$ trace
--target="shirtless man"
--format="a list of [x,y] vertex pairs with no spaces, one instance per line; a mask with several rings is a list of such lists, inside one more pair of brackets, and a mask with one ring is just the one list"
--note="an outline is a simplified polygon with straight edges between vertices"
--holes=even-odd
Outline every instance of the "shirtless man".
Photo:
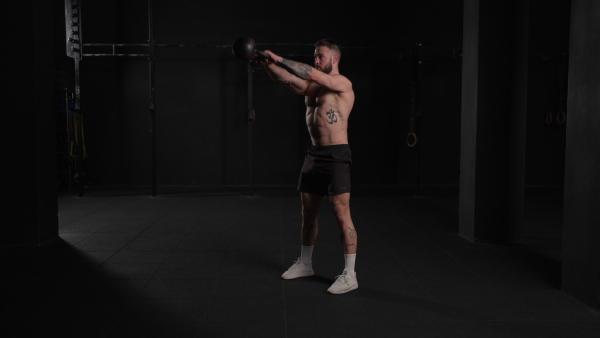
[[307,151],[301,171],[298,187],[301,197],[302,206],[301,255],[281,277],[285,280],[314,275],[312,267],[312,252],[318,232],[318,213],[323,197],[328,195],[331,207],[339,225],[346,267],[327,291],[333,294],[341,294],[359,288],[354,267],[357,248],[357,234],[350,213],[350,176],[351,154],[348,139],[348,121],[355,99],[351,81],[339,73],[339,64],[341,56],[341,47],[337,42],[330,39],[321,39],[315,43],[314,66],[285,59],[268,50],[263,51],[268,57],[256,55],[254,60],[262,65],[274,81],[284,84],[295,93],[305,96],[306,112],[306,122],[312,143]]

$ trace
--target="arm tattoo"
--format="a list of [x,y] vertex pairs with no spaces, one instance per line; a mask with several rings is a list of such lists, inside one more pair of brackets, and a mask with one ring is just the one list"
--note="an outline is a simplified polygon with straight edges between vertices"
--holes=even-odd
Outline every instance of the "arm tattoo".
[[277,65],[287,70],[291,73],[300,78],[306,80],[309,76],[313,69],[314,68],[306,64],[293,61],[291,60],[283,59],[279,62],[277,62]]
[[349,232],[349,236],[351,239],[355,239],[356,237],[356,233],[354,229],[350,227],[348,227]]
[[347,247],[354,246],[354,243],[344,243],[344,247]]

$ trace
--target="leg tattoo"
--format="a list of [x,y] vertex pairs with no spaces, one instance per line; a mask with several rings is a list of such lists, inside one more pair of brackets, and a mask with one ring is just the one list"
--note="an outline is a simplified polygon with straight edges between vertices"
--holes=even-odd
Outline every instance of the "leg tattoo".
[[[346,238],[344,233],[342,231],[341,236],[341,241],[344,248],[347,248],[355,245],[355,243],[354,242],[350,242],[346,241]],[[350,238],[353,239],[353,237]]]
[[356,233],[354,229],[348,226],[349,233],[349,237],[352,239],[355,239],[356,237]]

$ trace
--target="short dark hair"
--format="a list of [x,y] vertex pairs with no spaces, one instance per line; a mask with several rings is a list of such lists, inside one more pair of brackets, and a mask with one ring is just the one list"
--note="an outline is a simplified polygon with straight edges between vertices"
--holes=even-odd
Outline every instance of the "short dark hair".
[[336,40],[330,39],[328,39],[324,38],[326,39],[321,39],[316,42],[314,46],[316,47],[323,46],[327,47],[335,51],[340,57],[342,53],[341,48],[340,42],[339,44]]

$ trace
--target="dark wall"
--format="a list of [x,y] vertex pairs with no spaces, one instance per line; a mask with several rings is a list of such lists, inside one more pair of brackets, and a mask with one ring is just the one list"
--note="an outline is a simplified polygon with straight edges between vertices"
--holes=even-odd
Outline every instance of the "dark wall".
[[600,248],[598,244],[600,240],[600,122],[600,95],[600,65],[597,61],[600,57],[600,3],[592,0],[573,0],[572,13],[569,74],[569,92],[565,178],[563,242],[562,289],[596,309],[600,307]]
[[[356,185],[415,185],[417,178],[425,185],[457,185],[458,165],[460,54],[462,19],[462,1],[445,1],[433,7],[433,2],[401,3],[392,8],[377,6],[336,6],[335,21],[318,24],[293,4],[278,4],[277,9],[263,9],[249,2],[224,2],[164,1],[154,0],[155,39],[157,43],[199,44],[206,47],[178,48],[158,47],[156,59],[157,184],[162,185],[243,185],[248,183],[247,63],[233,58],[230,46],[237,37],[244,35],[253,37],[260,48],[268,48],[287,57],[312,64],[313,42],[322,37],[337,38],[345,48],[339,70],[353,81],[356,97],[349,133],[355,159],[353,174]],[[85,115],[86,177],[93,185],[150,185],[151,159],[148,61],[143,58],[83,58],[81,65],[81,104]],[[261,68],[254,70],[254,101],[257,117],[253,125],[253,162],[254,183],[261,185],[295,185],[304,151],[309,139],[304,123],[303,99],[270,80]],[[147,0],[122,2],[85,2],[82,9],[83,43],[144,43],[148,40]],[[419,163],[414,149],[405,144],[410,122],[409,85],[414,70],[412,49],[416,42],[421,42],[426,56],[419,70],[422,99],[419,112]],[[57,56],[67,75],[70,67],[64,56]],[[63,31],[57,31],[57,42],[64,43]],[[60,11],[56,10],[57,20],[64,20]],[[444,26],[444,36],[439,34],[439,26]],[[440,165],[448,169],[440,173]]]
[[[158,47],[156,58],[156,92],[157,184],[162,185],[246,185],[249,180],[247,101],[247,64],[233,57],[230,46],[238,36],[253,36],[259,48],[268,48],[289,58],[312,64],[313,42],[322,37],[337,38],[345,48],[339,71],[353,81],[356,98],[349,129],[354,158],[353,175],[355,185],[380,185],[458,187],[459,170],[461,59],[462,37],[462,0],[401,2],[391,6],[339,6],[318,8],[319,12],[335,11],[332,23],[289,2],[267,9],[248,2],[210,2],[154,0],[154,30],[156,43],[199,44],[205,47],[176,48]],[[148,60],[144,58],[88,57],[81,62],[81,102],[84,115],[85,141],[89,157],[85,162],[86,178],[92,185],[151,185],[151,134]],[[304,123],[302,98],[273,83],[261,68],[254,69],[254,104],[258,117],[253,124],[253,183],[261,185],[295,185],[304,150],[309,140]],[[83,43],[146,43],[148,39],[148,1],[83,2]],[[537,126],[528,130],[528,182],[541,185],[561,185],[560,167],[553,164],[561,161],[560,130],[547,138],[549,131],[537,118]],[[416,123],[417,147],[408,147],[406,137],[411,128],[410,83],[416,71],[418,75],[419,100]],[[56,24],[57,66],[67,78],[72,72],[72,62],[64,54],[64,26]],[[546,37],[562,32],[567,20],[560,14],[552,30],[531,33]],[[63,1],[55,0],[55,22],[64,21]],[[531,101],[530,111],[540,116],[543,97]],[[540,5],[535,16],[547,9],[557,15],[564,12],[561,6],[551,8]],[[419,43],[420,64],[415,65],[414,46]],[[540,45],[542,50],[556,42],[547,37]],[[121,52],[146,53],[145,48],[130,49]],[[543,76],[533,74],[532,81],[542,81]],[[567,40],[561,37],[558,43],[564,46]],[[546,24],[531,20],[536,27]]]
[[525,144],[527,104],[527,74],[529,5],[527,1],[496,1],[482,2],[465,0],[465,15],[464,44],[465,48],[462,98],[461,166],[459,208],[459,229],[461,235],[472,241],[505,242],[520,240],[519,228],[522,222],[525,163]]
[[527,156],[526,181],[529,187],[562,187],[564,178],[567,92],[568,53],[569,49],[570,0],[556,1],[530,0],[529,48],[528,105],[526,152]]
[[55,71],[52,14],[52,3],[40,0],[20,2],[3,2],[0,6],[0,22],[3,35],[2,106],[2,130],[0,134],[0,190],[3,196],[3,201],[0,205],[2,220],[0,224],[0,246],[35,246],[47,242],[56,237],[58,233],[56,167],[56,121],[54,107],[54,87]]

